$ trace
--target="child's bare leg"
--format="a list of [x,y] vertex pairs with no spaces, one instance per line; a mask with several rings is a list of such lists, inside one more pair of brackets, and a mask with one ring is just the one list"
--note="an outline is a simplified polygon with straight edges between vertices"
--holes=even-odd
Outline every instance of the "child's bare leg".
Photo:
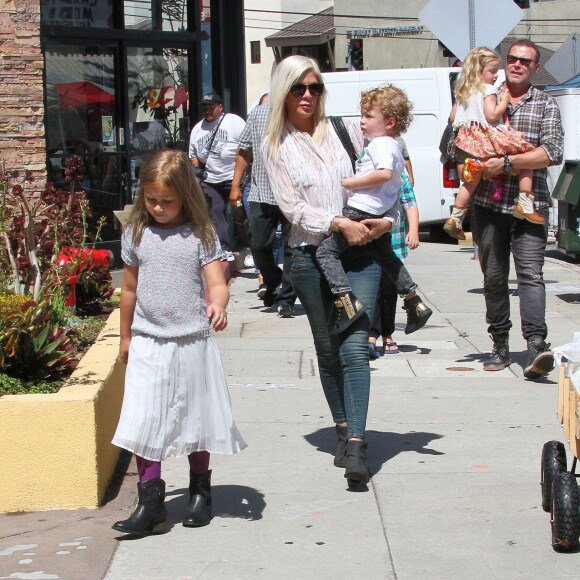
[[470,200],[481,180],[481,175],[477,175],[469,182],[462,182],[458,192],[451,216],[446,221],[443,228],[445,232],[455,239],[465,240],[465,235],[462,228],[464,219],[468,211],[467,207]]
[[521,169],[518,176],[519,186],[519,191],[531,192],[532,190],[533,174],[533,170],[525,169]]

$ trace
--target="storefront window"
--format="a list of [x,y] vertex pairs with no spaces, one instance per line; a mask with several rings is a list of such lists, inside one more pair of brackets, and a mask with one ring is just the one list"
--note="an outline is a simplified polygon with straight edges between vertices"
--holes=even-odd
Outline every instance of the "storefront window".
[[71,2],[71,0],[40,0],[41,17],[43,24],[61,26],[87,28],[109,28],[113,27],[113,0],[103,0],[88,2]]
[[145,157],[152,151],[166,147],[187,150],[188,135],[189,131],[188,108],[189,93],[188,88],[187,50],[170,48],[159,49],[143,48],[129,48],[127,52],[129,111],[131,155],[131,176],[133,184],[138,177],[139,170]]
[[60,187],[67,187],[64,177],[65,160],[72,155],[81,155],[85,170],[82,185],[89,197],[91,208],[95,216],[106,215],[109,219],[105,234],[113,235],[114,223],[112,211],[117,208],[120,188],[120,179],[118,151],[120,133],[116,117],[114,49],[105,47],[69,46],[47,43],[45,54],[46,80],[46,128],[48,181]]
[[203,93],[209,92],[213,86],[212,63],[211,34],[211,5],[210,0],[200,0],[200,7],[201,13],[200,17],[201,27],[201,58]]
[[187,30],[187,0],[125,0],[124,7],[125,28],[129,29],[146,30],[181,31]]

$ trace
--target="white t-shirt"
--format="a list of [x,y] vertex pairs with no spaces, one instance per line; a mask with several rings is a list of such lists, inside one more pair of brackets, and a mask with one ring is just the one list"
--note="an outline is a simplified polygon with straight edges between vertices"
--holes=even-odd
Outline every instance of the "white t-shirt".
[[214,130],[220,121],[221,117],[210,123],[203,120],[196,124],[192,130],[190,138],[189,158],[197,157],[199,161],[205,164],[208,175],[206,182],[211,183],[217,183],[231,180],[234,174],[235,158],[241,133],[245,125],[245,121],[240,117],[232,113],[228,113],[223,116],[223,120],[212,143],[210,153],[206,150]]
[[387,169],[392,171],[392,178],[377,187],[350,191],[347,202],[348,206],[373,215],[380,216],[388,210],[397,202],[402,180],[401,175],[405,167],[403,156],[398,143],[391,137],[383,136],[372,139],[365,147],[356,163],[356,177],[363,177],[378,169]]

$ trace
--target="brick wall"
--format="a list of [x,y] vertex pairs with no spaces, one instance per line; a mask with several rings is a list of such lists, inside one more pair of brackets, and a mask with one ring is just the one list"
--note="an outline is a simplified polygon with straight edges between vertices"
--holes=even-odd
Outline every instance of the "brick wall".
[[46,164],[43,89],[43,72],[44,62],[40,44],[40,0],[0,0],[0,158],[4,159],[8,169],[28,169],[35,174],[35,183],[42,184],[46,178]]

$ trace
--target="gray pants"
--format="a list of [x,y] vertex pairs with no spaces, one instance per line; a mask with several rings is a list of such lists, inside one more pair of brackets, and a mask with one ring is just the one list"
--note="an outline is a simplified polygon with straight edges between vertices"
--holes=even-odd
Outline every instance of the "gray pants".
[[[316,259],[334,295],[352,291],[339,256],[350,246],[342,234],[338,233],[333,233],[322,241],[316,252]],[[387,233],[372,242],[378,254],[383,272],[390,278],[395,285],[399,296],[404,297],[416,290],[417,287],[403,263],[392,250],[391,241],[391,234]],[[381,217],[368,214],[347,206],[343,210],[342,215],[354,221],[361,221],[365,219]]]
[[510,252],[513,256],[517,278],[520,307],[520,314],[523,338],[527,340],[534,336],[547,338],[547,326],[545,321],[546,299],[543,271],[548,224],[548,207],[536,211],[545,219],[545,224],[538,225],[517,219],[510,215],[497,212],[474,205],[475,222],[474,227],[475,238],[478,245],[480,263],[484,278],[484,288],[486,308],[486,321],[489,325],[488,331],[493,337],[504,336],[508,334],[512,326],[510,318],[510,291],[509,286]]

